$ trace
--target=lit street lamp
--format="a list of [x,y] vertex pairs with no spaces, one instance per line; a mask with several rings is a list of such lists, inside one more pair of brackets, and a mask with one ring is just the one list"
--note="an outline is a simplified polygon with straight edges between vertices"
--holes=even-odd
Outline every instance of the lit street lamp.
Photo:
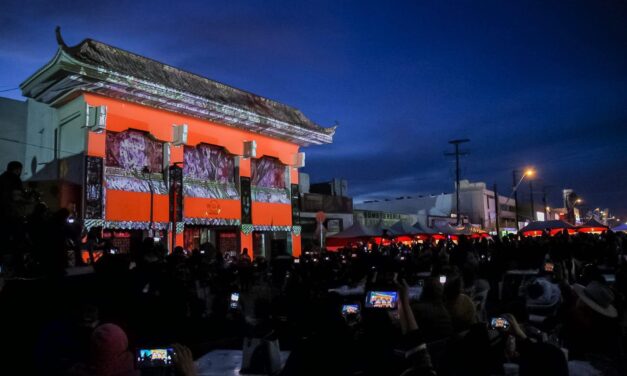
[[573,211],[573,219],[572,217],[573,223],[576,223],[577,222],[577,218],[575,214],[575,209],[578,209],[575,207],[579,206],[580,207],[578,210],[580,214],[579,213],[580,221],[583,216],[584,208],[581,204],[583,203],[583,200],[581,198],[577,198],[573,204],[572,203]]
[[531,204],[531,221],[535,221],[536,219],[534,204],[533,189],[532,181],[534,181],[530,178],[533,176],[534,172],[533,170],[526,170],[530,173],[527,174],[529,183],[530,200]]
[[512,193],[508,199],[508,203],[513,196],[515,200],[516,228],[519,231],[519,209],[517,192],[518,188],[526,176],[530,177],[534,175],[534,170],[530,168],[527,168],[522,175],[522,176],[518,182],[516,182],[517,178],[516,174],[519,170],[513,170],[513,186]]

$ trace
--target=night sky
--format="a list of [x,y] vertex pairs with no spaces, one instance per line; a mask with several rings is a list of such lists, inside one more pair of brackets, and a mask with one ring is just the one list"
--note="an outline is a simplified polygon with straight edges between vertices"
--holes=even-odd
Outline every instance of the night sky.
[[[499,184],[502,195],[511,193],[512,169],[534,166],[539,174],[533,188],[549,187],[551,207],[561,205],[561,188],[573,188],[583,199],[586,207],[610,207],[619,217],[627,214],[627,1],[376,1],[198,1],[192,2],[152,1],[84,1],[68,2],[3,1],[0,16],[0,91],[14,88],[55,54],[54,26],[60,25],[66,42],[71,46],[86,38],[95,39],[296,107],[316,122],[327,127],[339,122],[334,144],[307,148],[307,168],[314,182],[341,176],[349,180],[349,192],[359,200],[404,195],[452,192],[455,165],[444,153],[452,150],[447,141],[454,138],[472,139],[465,149],[471,153],[462,159],[462,178]],[[19,90],[1,92],[0,96],[21,98]],[[528,186],[524,183],[521,196],[526,199]]]

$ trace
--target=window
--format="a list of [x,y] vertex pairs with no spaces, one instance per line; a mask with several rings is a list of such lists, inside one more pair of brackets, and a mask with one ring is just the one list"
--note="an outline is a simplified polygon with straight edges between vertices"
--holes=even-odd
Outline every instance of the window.
[[184,147],[184,175],[189,178],[209,181],[221,183],[234,183],[235,179],[234,156],[228,153],[224,148],[217,146],[205,144],[201,144],[195,147],[187,146]]
[[146,132],[134,130],[129,130],[117,133],[111,132],[106,132],[106,139],[105,143],[106,151],[105,166],[114,167],[127,171],[142,171],[146,166],[151,173],[161,173],[163,168],[163,142],[156,140]]
[[286,188],[286,180],[285,175],[286,171],[285,166],[278,159],[269,157],[263,157],[260,159],[251,159],[251,185],[266,188],[277,188],[281,189]]

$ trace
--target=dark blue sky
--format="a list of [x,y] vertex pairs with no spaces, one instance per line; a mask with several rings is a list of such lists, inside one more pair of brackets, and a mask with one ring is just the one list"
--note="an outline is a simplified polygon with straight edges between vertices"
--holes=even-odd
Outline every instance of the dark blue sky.
[[[627,216],[627,44],[627,4],[623,1],[378,1],[197,1],[193,2],[51,1],[3,1],[0,17],[0,90],[13,88],[52,57],[55,51],[54,26],[61,25],[66,42],[71,45],[90,37],[294,106],[322,125],[340,124],[333,145],[308,148],[306,171],[317,181],[338,177],[348,178],[350,192],[359,199],[406,194],[446,192],[453,190],[454,164],[442,154],[449,150],[448,139],[470,137],[469,155],[463,159],[463,177],[500,185],[503,194],[510,194],[511,169],[534,165],[541,179],[534,187],[550,186],[550,205],[558,206],[561,188],[574,188],[590,207],[611,207],[620,215]],[[0,94],[20,99],[19,91],[8,91]]]

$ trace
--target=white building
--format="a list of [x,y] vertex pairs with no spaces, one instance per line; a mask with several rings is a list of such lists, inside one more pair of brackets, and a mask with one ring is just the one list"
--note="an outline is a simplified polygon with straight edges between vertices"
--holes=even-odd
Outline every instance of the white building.
[[[27,104],[23,101],[19,101],[7,98],[0,98],[0,173],[4,172],[7,165],[10,161],[18,161],[25,164],[26,134]],[[26,164],[24,170],[26,171],[28,167]]]
[[[434,222],[456,222],[456,198],[454,192],[437,195],[415,196],[408,196],[385,200],[369,201],[355,204],[356,213],[356,219],[364,218],[366,223],[372,213],[381,213],[383,219],[392,219],[418,222],[423,225],[433,227]],[[463,179],[460,183],[460,213],[463,223],[469,223],[489,231],[496,231],[497,205],[494,191],[487,189],[486,184],[481,182],[473,183]],[[499,211],[499,222],[501,230],[515,231],[515,200],[499,195],[498,199]]]

